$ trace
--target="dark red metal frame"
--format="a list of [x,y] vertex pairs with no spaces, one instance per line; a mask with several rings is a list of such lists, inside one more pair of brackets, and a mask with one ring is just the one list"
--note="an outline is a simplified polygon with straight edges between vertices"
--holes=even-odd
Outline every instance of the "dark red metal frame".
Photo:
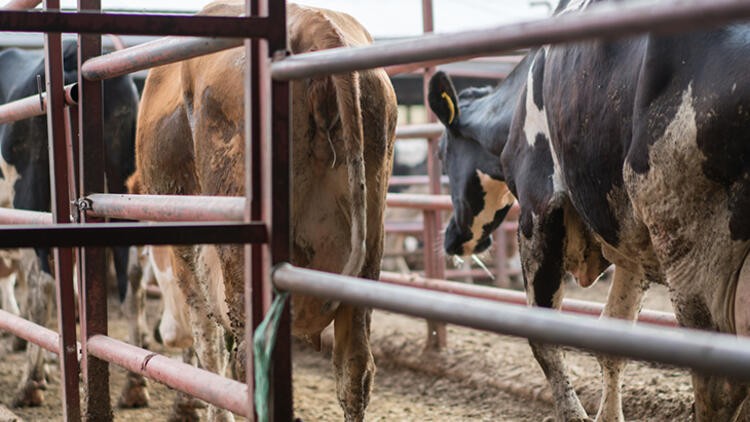
[[[35,224],[31,226],[3,226],[2,246],[51,246],[55,249],[58,306],[59,336],[26,321],[0,314],[0,325],[60,354],[63,385],[64,420],[112,420],[112,411],[109,399],[108,361],[115,363],[240,414],[252,418],[252,370],[246,385],[164,358],[107,337],[106,290],[104,283],[104,258],[100,246],[146,244],[247,243],[247,253],[246,289],[248,297],[249,333],[259,323],[270,300],[270,266],[288,260],[289,226],[289,91],[287,82],[270,82],[269,53],[286,50],[286,2],[246,1],[247,17],[179,16],[99,13],[101,0],[79,0],[77,13],[59,12],[59,0],[46,0],[44,12],[9,11],[35,7],[38,1],[13,1],[0,11],[0,29],[9,31],[32,30],[52,32],[46,35],[47,89],[41,105],[38,96],[0,107],[2,123],[47,113],[50,138],[50,159],[53,212],[47,213],[0,209],[0,221],[6,224]],[[247,113],[246,168],[248,184],[247,207],[233,208],[226,198],[211,198],[198,207],[187,207],[183,198],[125,198],[130,204],[117,204],[117,196],[97,195],[104,191],[102,132],[102,79],[124,74],[122,58],[135,62],[143,69],[241,45],[243,37],[255,37],[248,45],[254,59],[246,81],[246,97],[252,101]],[[273,420],[292,420],[290,339],[287,308],[275,351]],[[101,58],[101,35],[85,35],[100,32],[128,34],[237,36],[241,39],[178,39],[170,36],[156,44],[124,50],[119,56]],[[60,32],[79,32],[79,84],[62,87],[62,54]],[[81,272],[81,374],[84,387],[84,413],[80,408],[78,365],[72,282],[73,247],[80,247],[78,264]],[[101,224],[105,217],[120,216],[118,209],[130,209],[122,218],[168,221],[154,224],[132,223]],[[132,213],[134,203],[153,204],[150,213]],[[73,166],[74,150],[79,152],[77,181]],[[80,209],[71,210],[71,200],[79,196],[88,198],[76,201]],[[65,142],[66,134],[78,133],[77,142]],[[67,115],[66,105],[75,106],[80,88],[78,108]],[[174,213],[161,214],[169,200]],[[248,363],[252,364],[252,347],[247,348]],[[52,339],[59,340],[58,348],[49,344]]]

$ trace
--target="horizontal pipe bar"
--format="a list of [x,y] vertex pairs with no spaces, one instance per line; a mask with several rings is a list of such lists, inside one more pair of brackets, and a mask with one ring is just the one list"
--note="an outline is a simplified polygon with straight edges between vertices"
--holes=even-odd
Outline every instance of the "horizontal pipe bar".
[[84,199],[88,206],[87,215],[92,216],[151,221],[232,221],[241,222],[243,217],[245,198],[241,197],[158,195],[92,194]]
[[3,310],[0,310],[0,330],[9,332],[30,342],[38,345],[44,349],[59,355],[59,348],[60,344],[59,335],[54,331]]
[[[427,175],[411,175],[409,176],[391,176],[389,180],[389,186],[419,185],[423,185],[429,183],[430,179]],[[447,176],[441,176],[441,183],[445,185],[449,183],[449,180]]]
[[602,4],[579,14],[566,14],[556,17],[477,30],[424,36],[406,40],[359,47],[333,49],[290,56],[272,65],[272,77],[278,80],[288,80],[408,63],[473,56],[477,56],[552,43],[572,42],[596,37],[615,38],[647,32],[672,33],[689,29],[706,28],[726,24],[750,17],[750,2],[737,0],[697,0],[689,2],[676,0],[663,2]]
[[469,59],[475,56],[468,56],[466,57],[458,57],[446,59],[440,59],[421,62],[416,62],[394,65],[385,67],[386,73],[390,76],[414,72],[418,70],[422,70],[425,68],[434,67],[438,65],[445,64],[457,61],[461,61]]
[[[397,285],[407,286],[477,298],[519,305],[527,306],[527,297],[525,293],[519,291],[468,284],[459,282],[418,277],[391,272],[381,271],[380,276],[381,281]],[[562,310],[566,312],[575,313],[586,315],[600,316],[604,307],[603,303],[572,299],[563,299]],[[638,322],[674,327],[677,326],[677,321],[673,313],[644,309],[639,313]]]
[[450,195],[409,194],[399,193],[388,193],[386,199],[386,203],[388,207],[407,208],[429,210],[446,210],[450,211],[453,210]]
[[396,130],[396,139],[409,138],[435,138],[441,136],[444,130],[444,126],[439,123],[428,123],[426,124],[415,124],[398,126]]
[[79,247],[83,246],[96,247],[152,244],[157,245],[188,244],[225,244],[264,243],[268,241],[267,225],[258,222],[244,223],[204,223],[151,223],[63,224],[50,225],[45,227],[35,226],[0,226],[0,248],[23,247]]
[[242,39],[224,38],[187,37],[166,37],[151,41],[87,60],[82,66],[82,73],[85,78],[91,80],[103,80],[142,70],[228,49],[242,45]]
[[[445,269],[444,276],[447,279],[454,280],[464,278],[468,276],[478,278],[491,278],[489,273],[483,269],[479,268],[473,268],[469,270],[448,268],[450,269]],[[520,270],[513,270],[507,269],[505,275],[508,276],[516,275],[520,275]],[[417,274],[420,276],[424,277],[425,275],[424,271],[419,271]]]
[[639,360],[651,361],[692,368],[701,372],[719,375],[742,381],[750,381],[750,340],[729,335],[684,328],[671,328],[636,325],[620,320],[605,318],[597,319],[554,311],[549,309],[522,307],[474,298],[461,297],[445,293],[388,284],[294,267],[289,264],[281,264],[274,269],[272,277],[275,287],[296,293],[340,301],[357,306],[371,307],[507,335],[524,337],[536,342],[565,345],[590,351]]
[[419,220],[417,221],[386,221],[384,224],[385,231],[388,233],[421,234],[422,234],[424,230],[423,220]]
[[5,208],[0,208],[0,224],[28,224],[30,225],[35,224],[39,225],[52,224],[53,221],[51,212],[41,212],[17,209]]
[[0,10],[26,10],[34,8],[42,2],[42,0],[11,0],[0,8]]
[[[0,124],[8,123],[33,117],[44,115],[46,111],[47,96],[45,91],[42,95],[41,101],[38,94],[23,98],[15,101],[0,105]],[[76,105],[78,96],[78,87],[77,82],[69,85],[65,86],[65,100],[67,105]]]
[[63,12],[51,11],[12,11],[0,10],[0,27],[3,31],[26,32],[55,32],[100,34],[105,33],[128,35],[171,35],[217,37],[258,38],[267,38],[267,34],[272,34],[272,24],[268,18],[258,17],[201,16],[172,14],[148,15],[129,13]]
[[149,351],[103,335],[96,335],[89,338],[87,342],[87,349],[90,354],[104,360],[115,364],[128,370],[148,377],[175,389],[185,392],[190,395],[240,415],[248,417],[249,409],[247,386],[237,381],[223,377],[182,362]]
[[[423,235],[424,229],[423,220],[410,221],[386,221],[384,224],[385,231],[388,233],[396,233],[411,234],[420,237]],[[515,233],[518,228],[518,223],[515,221],[506,221],[501,224],[500,228],[506,231]]]

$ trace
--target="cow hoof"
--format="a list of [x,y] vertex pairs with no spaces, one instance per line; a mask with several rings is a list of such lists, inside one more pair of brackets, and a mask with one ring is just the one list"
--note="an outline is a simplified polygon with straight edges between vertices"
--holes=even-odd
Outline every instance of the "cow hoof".
[[12,340],[11,347],[12,352],[18,352],[25,351],[27,347],[27,342],[26,340],[22,338],[17,336],[13,336]]
[[147,407],[149,404],[149,400],[148,385],[146,379],[139,375],[131,373],[129,373],[127,379],[126,385],[125,385],[118,401],[118,408],[138,408]]
[[189,398],[186,400],[182,400],[174,402],[173,410],[168,420],[170,422],[197,422],[201,420],[200,416],[198,413],[198,409],[206,408],[206,404],[199,400],[193,398]]
[[12,405],[14,407],[36,407],[41,406],[44,402],[44,391],[47,387],[45,381],[40,381],[28,380],[25,385],[18,390],[13,400]]

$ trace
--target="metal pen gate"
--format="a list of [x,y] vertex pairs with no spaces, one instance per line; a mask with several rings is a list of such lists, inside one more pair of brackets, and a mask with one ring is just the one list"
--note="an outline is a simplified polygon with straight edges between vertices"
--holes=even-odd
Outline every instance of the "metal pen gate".
[[[108,362],[112,362],[244,416],[252,418],[252,371],[248,371],[248,384],[227,379],[107,337],[106,294],[102,246],[152,244],[245,243],[245,276],[247,332],[259,323],[270,300],[269,266],[289,259],[289,83],[270,80],[268,63],[271,53],[286,50],[286,6],[284,1],[246,1],[246,17],[155,15],[102,13],[100,0],[78,0],[78,13],[60,12],[59,0],[45,0],[43,11],[12,10],[32,8],[40,1],[11,1],[0,13],[0,29],[7,31],[44,31],[47,69],[46,110],[48,120],[53,207],[51,213],[8,210],[2,212],[3,223],[32,224],[54,223],[48,226],[3,226],[0,247],[55,246],[59,334],[3,312],[0,327],[61,355],[64,413],[65,420],[112,420],[109,392]],[[101,223],[106,216],[91,211],[119,198],[104,193],[101,79],[242,45],[242,38],[253,38],[244,42],[251,63],[245,83],[246,113],[246,201],[241,210],[241,223],[221,221],[235,210],[227,210],[220,198],[190,198],[192,208],[187,213],[179,197],[149,197],[138,208],[154,221],[192,221],[188,223]],[[62,79],[61,32],[79,33],[79,77],[77,86],[66,88],[78,92],[78,106],[71,123],[79,130],[80,170],[76,180],[69,180],[71,161],[65,143],[65,100]],[[273,403],[275,420],[291,420],[291,372],[288,313],[286,306],[273,369],[275,390],[287,393],[275,395]],[[104,32],[120,34],[236,37],[203,39],[170,37],[94,60],[101,54],[100,34]],[[81,273],[81,369],[85,395],[83,414],[80,407],[77,346],[72,276],[74,248],[78,248]],[[43,113],[38,107],[28,106],[33,99],[0,106],[0,120],[9,121]],[[124,70],[119,57],[128,56],[129,69]],[[69,198],[69,189],[80,194],[82,198]],[[164,219],[164,209],[178,210]],[[82,207],[71,209],[71,199]],[[79,219],[82,224],[68,224]]]

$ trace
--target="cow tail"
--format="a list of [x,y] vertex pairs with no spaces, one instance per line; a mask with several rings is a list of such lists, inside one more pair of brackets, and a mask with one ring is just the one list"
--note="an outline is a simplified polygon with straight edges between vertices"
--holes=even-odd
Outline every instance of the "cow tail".
[[359,76],[357,72],[332,76],[342,126],[343,138],[346,143],[348,179],[351,196],[351,252],[343,270],[344,275],[359,276],[365,261],[366,253],[366,217],[367,213],[364,153],[364,143]]

